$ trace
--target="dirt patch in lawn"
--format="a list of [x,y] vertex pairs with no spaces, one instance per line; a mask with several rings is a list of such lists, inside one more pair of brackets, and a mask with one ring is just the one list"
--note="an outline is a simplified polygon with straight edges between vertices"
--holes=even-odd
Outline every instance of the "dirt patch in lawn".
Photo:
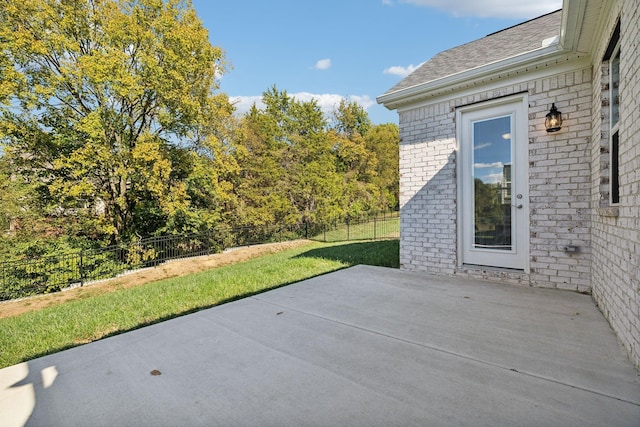
[[56,293],[35,296],[18,300],[0,302],[0,318],[4,318],[18,315],[70,301],[81,299],[141,285],[159,280],[186,275],[232,264],[269,254],[274,253],[308,244],[307,240],[294,241],[259,245],[232,249],[226,252],[212,255],[178,260],[172,260],[154,267],[136,271],[111,279],[105,280],[66,290]]

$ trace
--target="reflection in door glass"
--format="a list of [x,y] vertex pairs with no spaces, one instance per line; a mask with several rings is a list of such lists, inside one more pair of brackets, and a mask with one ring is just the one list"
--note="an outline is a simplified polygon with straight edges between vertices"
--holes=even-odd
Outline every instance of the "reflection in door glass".
[[512,250],[512,244],[511,192],[512,161],[511,115],[492,119],[473,122],[473,145],[474,211],[474,247],[499,250]]

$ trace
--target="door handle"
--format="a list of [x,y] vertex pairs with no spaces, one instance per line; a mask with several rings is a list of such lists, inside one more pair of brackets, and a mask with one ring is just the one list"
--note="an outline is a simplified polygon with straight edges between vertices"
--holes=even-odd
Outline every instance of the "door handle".
[[511,206],[518,208],[516,209],[521,209],[523,208],[523,204],[519,204],[515,205],[513,205]]

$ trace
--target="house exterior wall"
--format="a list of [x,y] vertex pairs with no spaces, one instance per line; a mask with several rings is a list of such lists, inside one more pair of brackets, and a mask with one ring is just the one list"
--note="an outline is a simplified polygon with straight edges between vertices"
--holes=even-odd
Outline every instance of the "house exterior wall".
[[[400,190],[401,224],[400,258],[401,268],[440,274],[496,279],[510,283],[591,292],[595,301],[612,326],[636,367],[640,368],[640,54],[640,0],[613,0],[602,3],[588,56],[566,63],[559,63],[507,78],[494,77],[481,84],[400,108]],[[469,105],[526,92],[528,101],[529,213],[530,217],[529,272],[467,266],[459,261],[457,237],[457,172],[456,109]],[[620,201],[614,205],[609,200],[611,166],[610,162],[609,117],[610,90],[608,64],[604,58],[618,19],[621,23],[619,155]],[[544,128],[544,118],[552,101],[563,114],[564,124],[561,132],[547,134]],[[579,252],[571,253],[563,249],[568,245],[580,247]]]
[[402,113],[400,117],[401,142],[400,147],[400,260],[401,268],[427,271],[438,274],[451,274],[456,268],[456,178],[455,155],[456,148],[455,131],[455,111],[453,102],[445,102]]
[[[556,74],[537,76],[532,79],[492,86],[475,92],[404,110],[399,112],[401,134],[400,155],[400,189],[401,225],[400,263],[403,269],[426,271],[437,274],[452,274],[482,278],[496,278],[510,283],[584,291],[590,291],[591,242],[590,237],[590,185],[592,77],[591,68],[581,63],[579,67]],[[528,92],[529,136],[530,273],[466,266],[459,267],[457,248],[457,204],[456,157],[457,148],[455,116],[456,108],[523,92]],[[566,120],[562,130],[549,135],[544,128],[544,119],[553,101]],[[581,248],[577,253],[566,252],[564,248],[569,245]]]
[[[594,207],[591,213],[592,235],[592,286],[594,299],[612,326],[636,366],[640,368],[640,107],[639,103],[640,97],[640,21],[638,1],[614,1],[605,19],[605,24],[592,54],[594,89],[593,104],[591,160],[593,166],[591,178],[591,202]],[[621,24],[620,41],[621,45],[620,110],[620,201],[617,206],[608,204],[609,175],[609,114],[608,69],[602,60],[619,16]]]

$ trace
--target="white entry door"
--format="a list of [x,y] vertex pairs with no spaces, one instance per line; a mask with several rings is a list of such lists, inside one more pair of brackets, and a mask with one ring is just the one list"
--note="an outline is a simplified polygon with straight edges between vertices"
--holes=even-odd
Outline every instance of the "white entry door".
[[458,209],[459,265],[468,264],[509,268],[528,271],[529,236],[527,100],[524,95],[458,109],[457,115],[459,152],[458,173],[459,180]]

